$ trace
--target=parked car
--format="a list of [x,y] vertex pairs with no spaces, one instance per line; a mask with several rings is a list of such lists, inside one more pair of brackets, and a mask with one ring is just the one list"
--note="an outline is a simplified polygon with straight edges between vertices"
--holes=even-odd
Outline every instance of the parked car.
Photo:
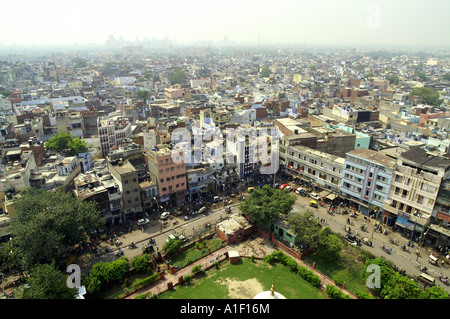
[[292,192],[292,187],[289,185],[284,188],[290,192],[291,190]]
[[221,198],[218,196],[214,196],[213,198],[213,202],[217,202],[221,201]]
[[148,218],[142,218],[144,219],[140,219],[137,221],[137,225],[139,226],[143,226],[146,225],[150,222]]
[[306,195],[306,190],[300,187],[301,188],[297,188],[295,191],[296,194],[301,195]]
[[160,219],[163,220],[169,219],[167,218],[169,217],[171,213],[169,212],[164,212],[160,215]]
[[278,188],[283,189],[288,186],[290,185],[288,184],[283,184]]
[[320,196],[315,193],[311,193],[310,196],[312,198],[318,201],[320,201]]

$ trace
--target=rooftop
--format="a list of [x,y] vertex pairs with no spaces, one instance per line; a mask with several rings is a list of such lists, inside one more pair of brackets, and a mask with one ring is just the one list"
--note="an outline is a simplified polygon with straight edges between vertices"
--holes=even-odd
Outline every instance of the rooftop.
[[349,155],[355,156],[366,159],[367,160],[376,163],[381,164],[386,167],[393,168],[395,167],[396,161],[385,154],[383,153],[368,149],[363,148],[359,148],[346,153]]

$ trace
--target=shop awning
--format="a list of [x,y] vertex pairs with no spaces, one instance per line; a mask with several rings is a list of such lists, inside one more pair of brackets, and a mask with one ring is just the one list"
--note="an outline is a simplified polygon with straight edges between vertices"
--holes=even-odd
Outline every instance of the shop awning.
[[325,196],[325,198],[331,200],[331,201],[338,197],[335,193],[329,193],[329,194]]

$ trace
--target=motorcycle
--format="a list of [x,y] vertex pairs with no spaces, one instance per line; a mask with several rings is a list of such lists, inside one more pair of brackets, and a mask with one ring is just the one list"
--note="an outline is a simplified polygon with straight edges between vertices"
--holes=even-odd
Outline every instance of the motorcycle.
[[427,268],[427,267],[420,264],[418,266],[421,272],[425,272],[426,273],[428,269]]
[[367,227],[365,224],[361,225],[360,227],[362,231],[366,231]]
[[134,249],[138,247],[137,246],[135,242],[132,242],[129,247],[130,249]]
[[392,252],[392,248],[389,248],[383,244],[382,247],[383,251],[384,251],[389,254]]
[[406,245],[404,243],[401,247],[403,251],[410,253],[409,252],[409,251]]
[[398,240],[391,237],[389,239],[391,243],[397,245],[398,244]]
[[445,284],[445,285],[449,285],[448,278],[449,277],[443,277],[442,273],[439,277],[439,280]]

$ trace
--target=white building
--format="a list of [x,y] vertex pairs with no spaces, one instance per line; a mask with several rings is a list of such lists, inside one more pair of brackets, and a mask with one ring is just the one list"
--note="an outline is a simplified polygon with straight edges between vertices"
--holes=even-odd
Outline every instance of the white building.
[[101,147],[101,151],[103,156],[107,156],[111,148],[120,146],[124,140],[130,137],[132,133],[131,124],[128,119],[118,116],[110,118],[110,117],[101,116],[97,120],[98,134],[100,142]]

